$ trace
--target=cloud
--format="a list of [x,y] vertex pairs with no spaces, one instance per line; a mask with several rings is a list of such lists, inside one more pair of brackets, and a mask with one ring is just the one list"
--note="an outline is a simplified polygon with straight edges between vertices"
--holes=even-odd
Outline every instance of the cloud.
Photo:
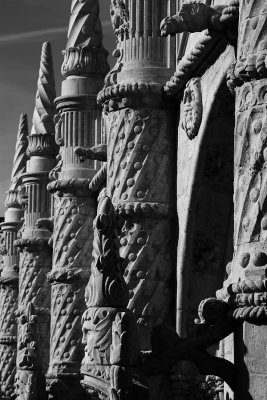
[[[0,35],[0,45],[2,45],[12,43],[17,43],[27,41],[31,41],[37,38],[41,37],[45,35],[50,35],[67,34],[67,30],[68,30],[66,26],[62,27],[48,28],[45,29],[35,30],[27,32]],[[102,22],[102,27],[104,28],[109,26],[111,22],[107,20]]]
[[64,27],[48,28],[44,29],[31,31],[27,32],[11,34],[0,35],[0,45],[3,44],[7,44],[17,42],[21,42],[31,40],[39,37],[45,35],[51,35],[62,34],[67,32],[67,28],[66,26]]

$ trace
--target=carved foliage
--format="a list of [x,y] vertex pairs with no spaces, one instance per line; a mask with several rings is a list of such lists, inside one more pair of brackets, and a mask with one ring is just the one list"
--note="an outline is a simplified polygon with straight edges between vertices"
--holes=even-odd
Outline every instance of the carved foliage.
[[41,368],[38,344],[39,341],[37,323],[38,318],[35,312],[34,305],[30,302],[19,318],[18,324],[19,328],[19,341],[18,345],[17,368],[16,381],[15,385],[17,397],[20,400],[40,400],[45,398],[45,386],[43,378],[41,374]]
[[115,33],[120,40],[124,40],[124,37],[127,38],[129,27],[129,18],[128,11],[123,0],[112,0],[111,3],[110,10],[112,26],[114,30]]
[[86,372],[88,367],[94,365],[110,365],[110,347],[112,343],[112,323],[115,318],[117,310],[113,308],[96,308],[92,307],[87,309],[83,315],[83,344],[86,344],[85,351],[85,356],[82,363],[82,372]]
[[106,50],[102,49],[100,50],[96,48],[91,46],[85,47],[72,47],[67,49],[64,53],[64,60],[62,66],[62,74],[66,76],[75,74],[76,75],[88,74],[93,73],[93,74],[100,73],[104,75],[108,72],[109,68],[107,61],[107,54]]
[[86,290],[86,303],[87,307],[126,307],[128,302],[128,290],[124,280],[121,274],[119,253],[116,244],[117,241],[114,208],[110,200],[106,195],[100,199],[98,209],[98,214],[94,222],[94,227],[95,231],[93,245],[93,259],[90,278]]
[[189,139],[193,139],[198,133],[202,118],[202,102],[201,87],[200,78],[192,78],[187,84],[184,93],[183,101],[182,122],[182,127],[185,131]]
[[267,80],[264,81],[248,83],[237,89],[237,117],[235,133],[235,218],[235,244],[248,243],[252,241],[264,240],[266,236],[266,224],[265,220],[266,208],[266,155],[267,131],[266,127],[267,119],[266,94],[267,86]]
[[58,149],[55,142],[55,136],[53,135],[49,135],[31,134],[28,138],[28,145],[27,152],[30,157],[38,155],[42,155],[55,156],[57,153]]
[[267,10],[265,2],[251,1],[240,0],[240,8],[241,12],[239,26],[239,33],[238,38],[239,44],[238,48],[237,61],[235,71],[236,76],[241,78],[266,77],[267,75],[267,52],[266,29],[266,18]]

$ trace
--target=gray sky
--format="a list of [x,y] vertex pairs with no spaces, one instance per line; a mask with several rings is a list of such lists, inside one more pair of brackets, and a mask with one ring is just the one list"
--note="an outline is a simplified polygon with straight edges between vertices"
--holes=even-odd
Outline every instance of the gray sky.
[[[5,193],[9,186],[19,118],[21,112],[26,112],[28,116],[30,129],[34,105],[36,87],[38,75],[41,46],[43,41],[50,41],[52,46],[57,93],[60,96],[60,87],[62,79],[60,72],[62,57],[61,51],[65,48],[71,0],[1,0],[0,29],[0,52],[1,56],[0,67],[0,193],[0,217],[4,212]],[[109,15],[109,0],[99,0],[101,11],[101,20],[103,25],[104,41],[104,46],[111,53],[115,46],[115,38],[111,27]]]

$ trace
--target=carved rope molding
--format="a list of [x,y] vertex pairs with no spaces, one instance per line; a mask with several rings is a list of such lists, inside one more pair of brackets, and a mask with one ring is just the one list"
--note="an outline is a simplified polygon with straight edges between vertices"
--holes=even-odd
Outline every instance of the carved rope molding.
[[[218,57],[218,53],[222,53],[226,46],[229,38],[225,37],[225,32],[221,32],[220,28],[216,33],[216,29],[211,26],[208,30],[204,30],[201,34],[201,36],[194,45],[187,55],[183,57],[177,66],[176,72],[166,84],[163,91],[169,96],[177,96],[183,89],[186,83],[193,76],[195,71],[197,71],[199,75],[203,69],[206,70],[213,59]],[[233,26],[235,29],[238,19],[238,14],[239,0],[233,0],[227,7],[223,9],[220,15],[220,22],[226,29]],[[196,30],[189,30],[190,32],[199,30]],[[209,62],[204,61],[208,58]]]

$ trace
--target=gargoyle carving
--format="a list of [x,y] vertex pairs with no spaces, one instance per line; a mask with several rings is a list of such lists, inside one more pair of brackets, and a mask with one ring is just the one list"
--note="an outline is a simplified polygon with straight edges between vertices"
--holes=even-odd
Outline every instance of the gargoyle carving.
[[230,39],[232,36],[231,31],[233,26],[235,27],[238,21],[239,7],[239,0],[232,0],[227,7],[221,6],[211,7],[203,3],[196,0],[188,0],[183,3],[180,13],[171,17],[167,17],[162,20],[160,27],[162,36],[174,35],[178,33],[187,32],[200,32],[206,29],[213,31],[222,31],[226,29]]
[[105,144],[101,144],[90,148],[78,147],[75,148],[75,154],[79,157],[82,162],[86,160],[86,159],[102,161],[102,162],[106,162],[107,160],[107,145]]
[[191,1],[189,2],[184,2],[180,11],[177,15],[163,19],[160,26],[161,32],[161,36],[176,35],[174,34],[185,32],[200,32],[207,28],[215,30],[223,30],[223,25],[220,21],[221,14],[219,10],[197,1]]

